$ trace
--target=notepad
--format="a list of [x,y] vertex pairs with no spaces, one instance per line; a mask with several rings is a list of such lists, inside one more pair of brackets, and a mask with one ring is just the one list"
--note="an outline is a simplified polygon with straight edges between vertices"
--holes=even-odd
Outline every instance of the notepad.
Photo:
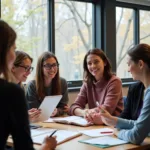
[[[81,133],[91,137],[98,137],[102,136],[113,135],[113,129],[107,128],[99,128],[101,129],[96,129],[86,130],[80,131]],[[109,134],[109,132],[110,132],[110,133]]]
[[68,116],[70,117],[66,117],[55,119],[53,119],[53,121],[58,123],[69,124],[81,126],[89,126],[93,124],[87,122],[86,119],[83,118],[78,116]]
[[[52,136],[56,136],[57,143],[58,145],[62,143],[72,139],[81,135],[81,133],[74,131],[63,130],[59,130]],[[33,143],[38,144],[42,144],[43,141],[45,137],[50,135],[52,132],[48,132],[50,133],[45,133],[38,136],[36,136],[32,137]]]
[[79,142],[92,145],[98,147],[103,148],[107,148],[113,146],[124,144],[129,143],[126,141],[120,140],[120,139],[109,136],[103,136],[105,137],[94,138],[86,140],[79,141]]

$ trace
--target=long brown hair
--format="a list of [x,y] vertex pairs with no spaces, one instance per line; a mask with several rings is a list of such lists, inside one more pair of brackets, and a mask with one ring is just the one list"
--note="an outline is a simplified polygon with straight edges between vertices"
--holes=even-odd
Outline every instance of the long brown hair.
[[89,72],[87,65],[87,57],[91,54],[93,54],[99,56],[103,61],[104,62],[106,63],[106,66],[104,66],[104,75],[103,75],[106,80],[109,80],[113,74],[112,72],[112,68],[110,62],[108,58],[101,49],[95,48],[90,50],[89,50],[85,56],[84,59],[83,63],[84,73],[83,78],[84,76],[84,81],[88,83],[93,83],[91,82],[95,81],[95,79],[93,75]]
[[[44,84],[44,80],[43,65],[44,61],[45,61],[50,58],[54,58],[58,64],[58,61],[56,57],[53,53],[49,52],[44,52],[38,59],[36,70],[36,79],[35,77],[36,85],[36,91],[38,95],[41,98],[39,99],[43,99],[45,97]],[[58,67],[57,73],[53,79],[52,80],[52,95],[57,95],[61,94],[60,78],[59,73],[59,69]]]
[[8,67],[7,57],[7,53],[8,53],[11,47],[15,42],[17,36],[14,30],[4,21],[0,19],[0,75],[3,75],[3,78],[9,81],[10,81],[11,72]]

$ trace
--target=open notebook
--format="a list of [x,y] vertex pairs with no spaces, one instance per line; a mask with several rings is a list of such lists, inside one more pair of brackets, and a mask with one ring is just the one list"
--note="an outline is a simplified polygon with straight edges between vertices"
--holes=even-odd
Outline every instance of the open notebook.
[[70,117],[65,117],[61,118],[53,119],[54,122],[68,124],[76,125],[81,126],[89,126],[93,124],[88,123],[84,118],[76,116],[68,116]]
[[[57,130],[54,135],[52,136],[56,136],[57,144],[60,144],[67,141],[72,139],[81,135],[81,133],[73,131],[63,130]],[[33,143],[38,144],[42,144],[45,137],[50,135],[54,130],[55,130],[57,129],[49,129],[49,132],[47,132],[48,130],[46,132],[46,128],[45,131],[44,129],[42,134],[42,131],[38,131],[37,129],[37,133],[34,132],[33,134],[31,130],[31,132]]]

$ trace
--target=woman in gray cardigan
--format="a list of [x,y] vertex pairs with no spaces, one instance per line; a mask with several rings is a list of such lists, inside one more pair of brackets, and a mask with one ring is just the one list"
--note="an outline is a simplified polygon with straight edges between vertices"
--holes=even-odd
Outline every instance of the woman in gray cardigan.
[[26,98],[29,104],[30,109],[33,108],[38,108],[43,100],[45,96],[57,95],[61,95],[63,96],[59,103],[57,107],[54,111],[52,115],[53,116],[57,116],[62,115],[67,112],[68,112],[68,104],[67,106],[68,101],[68,97],[67,84],[66,80],[60,77],[59,74],[59,64],[57,59],[55,55],[50,52],[44,52],[39,58],[37,64],[36,71],[36,75],[35,80],[30,81],[27,85],[26,92]]

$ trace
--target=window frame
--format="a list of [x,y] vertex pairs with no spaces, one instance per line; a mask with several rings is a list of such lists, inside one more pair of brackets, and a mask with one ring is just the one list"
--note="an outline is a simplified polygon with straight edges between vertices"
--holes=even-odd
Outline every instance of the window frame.
[[[116,65],[116,17],[116,7],[121,7],[133,9],[135,13],[134,14],[134,21],[133,19],[134,27],[134,43],[137,44],[140,42],[140,14],[140,10],[150,11],[150,6],[142,5],[138,4],[134,4],[126,2],[122,2],[114,0],[71,0],[71,1],[92,3],[93,7],[93,18],[93,24],[92,31],[93,37],[92,41],[93,43],[93,47],[95,47],[103,49],[106,54],[110,59],[112,63],[112,69],[114,73],[117,70]],[[55,53],[55,0],[47,0],[48,4],[47,6],[48,8],[48,27],[49,25],[48,32],[48,50],[54,53]],[[81,80],[78,80],[74,81],[67,81],[68,83],[68,87],[70,91],[74,91],[79,90],[81,86],[83,81]],[[122,78],[121,81],[122,79],[123,86],[129,85],[130,84],[134,82],[132,78]],[[0,2],[0,19],[1,17],[1,0]]]

